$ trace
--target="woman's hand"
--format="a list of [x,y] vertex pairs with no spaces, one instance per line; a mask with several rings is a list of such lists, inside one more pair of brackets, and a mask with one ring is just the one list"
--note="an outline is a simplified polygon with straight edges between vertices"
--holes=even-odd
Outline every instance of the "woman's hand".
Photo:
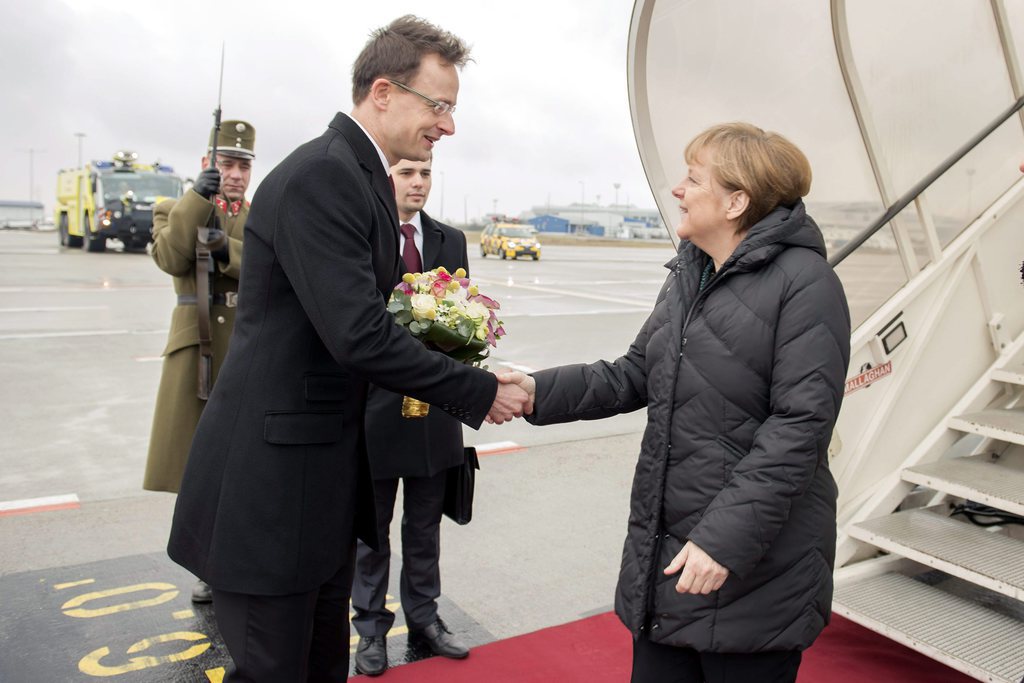
[[676,591],[680,593],[703,594],[705,595],[722,587],[729,573],[728,569],[719,564],[700,548],[689,540],[672,561],[664,570],[664,574],[669,575],[677,572],[682,568],[682,573],[676,585]]
[[501,384],[513,384],[517,385],[527,393],[529,397],[529,401],[524,408],[524,414],[528,415],[532,414],[533,410],[536,392],[536,384],[533,377],[522,372],[509,369],[500,369],[494,373]]

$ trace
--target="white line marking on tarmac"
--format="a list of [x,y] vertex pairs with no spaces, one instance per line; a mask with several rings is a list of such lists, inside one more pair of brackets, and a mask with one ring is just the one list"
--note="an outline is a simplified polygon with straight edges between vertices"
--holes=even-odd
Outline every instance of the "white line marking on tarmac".
[[627,314],[628,313],[650,313],[651,309],[649,307],[645,308],[598,309],[583,311],[554,311],[530,313],[511,313],[503,312],[501,316],[501,320],[526,317],[566,317],[596,315]]
[[573,286],[617,286],[633,284],[656,285],[660,285],[664,283],[664,278],[660,279],[646,279],[624,280],[553,280],[545,282],[538,282],[536,279],[532,284],[539,285],[544,284],[548,286],[570,285]]
[[24,308],[0,308],[0,313],[15,313],[38,312],[56,312],[71,311],[94,310],[108,310],[110,306],[65,306],[61,307],[46,307]]
[[593,294],[563,290],[558,290],[547,287],[543,287],[519,284],[515,284],[511,278],[506,282],[477,277],[473,279],[478,283],[508,287],[512,289],[519,289],[549,293],[559,294],[565,296],[622,304],[637,307],[643,307],[650,304],[646,302],[633,299],[624,299]]
[[167,334],[169,330],[166,329],[162,330],[106,330],[84,331],[73,331],[42,333],[10,334],[4,335],[0,335],[0,341],[5,340],[36,339],[99,336],[147,335],[152,335],[156,334],[163,335]]
[[22,293],[26,292],[39,293],[81,293],[101,291],[105,292],[151,290],[163,290],[172,291],[168,285],[146,284],[118,285],[116,286],[104,283],[86,284],[76,286],[40,286],[36,287],[10,286],[0,287],[0,293]]
[[79,507],[79,500],[77,494],[60,495],[0,502],[0,515],[15,514],[50,510],[74,508]]
[[135,357],[134,360],[138,362],[158,362],[163,360],[163,356],[145,356],[143,357]]

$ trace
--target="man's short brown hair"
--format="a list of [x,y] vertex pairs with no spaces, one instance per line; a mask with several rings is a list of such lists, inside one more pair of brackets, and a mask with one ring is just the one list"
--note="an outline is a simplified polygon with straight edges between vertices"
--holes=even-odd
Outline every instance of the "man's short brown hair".
[[811,167],[805,155],[790,141],[778,133],[767,131],[748,123],[735,122],[714,126],[704,131],[688,144],[684,156],[687,163],[692,165],[703,152],[709,152],[703,161],[710,169],[715,180],[730,191],[743,190],[751,202],[740,220],[739,230],[746,231],[778,205],[791,205],[809,192],[812,178]]
[[413,15],[405,15],[395,20],[388,25],[373,32],[354,64],[352,72],[353,102],[357,105],[368,96],[373,82],[379,78],[387,78],[407,84],[416,78],[424,54],[437,54],[442,61],[460,68],[469,61],[470,48],[459,38],[435,25]]

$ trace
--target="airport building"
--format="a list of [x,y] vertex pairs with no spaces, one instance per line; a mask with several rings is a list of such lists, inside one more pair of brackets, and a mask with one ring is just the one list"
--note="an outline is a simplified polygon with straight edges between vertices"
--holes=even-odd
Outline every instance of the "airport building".
[[594,204],[573,203],[568,205],[554,205],[536,206],[520,215],[520,221],[532,224],[541,232],[588,235],[621,239],[639,239],[666,238],[668,234],[657,209],[644,209],[631,205],[616,204],[605,206]]

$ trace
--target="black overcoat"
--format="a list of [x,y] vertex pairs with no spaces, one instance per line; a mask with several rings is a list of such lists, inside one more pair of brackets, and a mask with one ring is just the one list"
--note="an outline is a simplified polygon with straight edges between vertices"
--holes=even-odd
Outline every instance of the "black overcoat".
[[[651,641],[709,652],[750,653],[771,650],[802,650],[811,644],[830,617],[836,526],[836,486],[828,467],[827,449],[840,407],[849,358],[850,320],[842,284],[826,261],[824,241],[800,201],[792,208],[777,208],[753,228],[702,292],[698,283],[709,258],[691,243],[682,243],[654,309],[627,353],[616,361],[562,367],[536,373],[537,391],[534,422],[541,424],[598,418],[647,406],[648,420],[634,477],[627,533],[615,601],[616,613],[636,635],[648,628]],[[667,576],[662,572],[689,539],[731,572],[721,589],[708,595],[681,595],[674,590],[679,575]]]
[[[390,479],[404,477],[430,477],[443,470],[462,463],[464,459],[462,424],[442,411],[432,408],[425,418],[404,418],[400,415],[403,396],[371,385],[367,403],[367,448],[369,453],[371,473],[374,479]],[[443,266],[451,273],[461,266],[469,272],[466,236],[463,232],[434,220],[421,210],[420,214],[423,236],[423,268],[429,270]],[[406,271],[403,261],[400,268],[403,275]]]
[[386,172],[371,141],[350,118],[339,113],[323,135],[299,147],[270,173],[255,193],[245,231],[243,268],[235,328],[225,363],[197,429],[175,510],[168,550],[170,557],[219,590],[251,594],[279,595],[310,591],[337,573],[349,556],[353,525],[364,542],[377,546],[372,484],[366,459],[364,417],[368,382],[430,402],[475,428],[481,424],[493,401],[497,385],[494,376],[430,351],[395,323],[384,302],[399,275],[397,212]]

